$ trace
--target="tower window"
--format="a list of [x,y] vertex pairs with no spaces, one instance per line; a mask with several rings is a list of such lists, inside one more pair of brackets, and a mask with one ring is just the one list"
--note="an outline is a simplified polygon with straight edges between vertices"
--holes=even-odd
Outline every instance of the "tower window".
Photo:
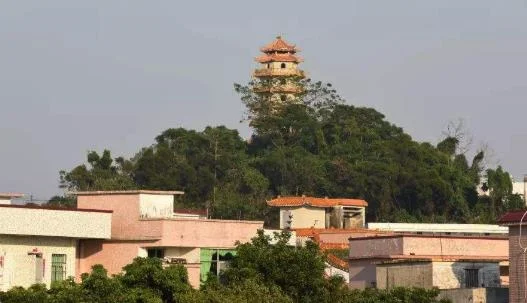
[[281,63],[281,68],[284,69],[286,68],[286,64],[285,63]]
[[280,97],[281,101],[286,101],[286,97],[287,99],[286,95],[281,95]]
[[270,68],[270,64],[268,62],[267,67],[268,68]]

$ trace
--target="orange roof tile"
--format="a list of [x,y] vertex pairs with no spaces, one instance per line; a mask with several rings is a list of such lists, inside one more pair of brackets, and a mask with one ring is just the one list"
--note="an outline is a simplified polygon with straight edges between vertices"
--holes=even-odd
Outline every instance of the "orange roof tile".
[[285,53],[283,54],[265,54],[258,57],[255,60],[260,63],[277,62],[294,62],[299,63],[303,61],[303,59],[298,56],[294,55],[290,53]]
[[286,41],[281,38],[281,36],[277,36],[275,40],[267,45],[261,48],[261,51],[265,53],[270,52],[284,51],[285,52],[299,52],[299,48],[298,50],[295,45],[288,44]]
[[365,200],[357,199],[333,198],[325,198],[305,197],[279,197],[266,202],[270,206],[278,207],[289,206],[302,206],[306,205],[308,206],[326,208],[324,207],[345,206],[352,206],[365,207],[369,204]]

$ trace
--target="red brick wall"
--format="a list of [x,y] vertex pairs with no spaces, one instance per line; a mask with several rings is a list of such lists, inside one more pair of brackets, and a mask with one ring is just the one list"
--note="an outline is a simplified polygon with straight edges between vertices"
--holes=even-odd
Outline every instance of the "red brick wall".
[[[509,226],[509,258],[510,262],[509,277],[509,291],[510,303],[523,303],[527,302],[526,295],[527,294],[526,285],[527,273],[524,269],[524,259],[526,268],[527,266],[527,256],[520,247],[518,242],[519,236],[519,226]],[[523,247],[527,247],[527,225],[522,226],[522,240],[521,242]]]

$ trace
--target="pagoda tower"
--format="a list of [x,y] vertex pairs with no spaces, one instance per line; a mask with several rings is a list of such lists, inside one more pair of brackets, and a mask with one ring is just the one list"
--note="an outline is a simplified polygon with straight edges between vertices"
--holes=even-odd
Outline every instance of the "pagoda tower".
[[303,60],[297,54],[300,50],[294,45],[287,43],[281,36],[277,36],[275,40],[260,49],[263,54],[255,59],[261,65],[253,72],[253,77],[257,80],[254,88],[254,92],[265,97],[272,102],[278,104],[299,102],[298,94],[302,93],[302,88],[299,84],[299,80],[303,79],[305,76],[304,72],[297,67]]

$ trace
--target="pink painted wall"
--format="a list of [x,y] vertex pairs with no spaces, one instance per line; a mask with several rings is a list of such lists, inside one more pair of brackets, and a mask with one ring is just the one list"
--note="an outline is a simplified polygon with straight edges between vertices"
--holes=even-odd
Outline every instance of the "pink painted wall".
[[[123,241],[115,242],[111,241],[85,240],[80,246],[80,252],[79,269],[77,272],[77,280],[80,280],[81,273],[87,273],[91,271],[91,267],[96,264],[102,264],[108,271],[108,275],[118,274],[122,272],[122,268],[133,261],[133,259],[137,257],[139,249],[147,245],[147,242],[133,242]],[[189,283],[195,288],[199,288],[200,284],[200,264],[186,264],[189,279]]]
[[397,255],[409,255],[411,254],[429,256],[439,255],[452,256],[486,256],[493,257],[508,256],[509,252],[508,243],[508,238],[502,238],[453,237],[415,236],[400,236],[398,237],[385,237],[358,239],[350,240],[350,257],[378,256]]
[[[96,264],[103,264],[110,274],[116,274],[121,272],[123,267],[131,262],[138,254],[140,248],[151,247],[184,247],[207,248],[234,248],[236,241],[247,242],[257,234],[257,230],[263,228],[263,221],[255,221],[214,220],[202,219],[171,218],[161,219],[141,219],[139,207],[140,196],[136,194],[112,194],[108,195],[78,195],[78,207],[107,210],[113,210],[112,223],[112,239],[107,241],[81,240],[78,267],[77,273],[89,272],[92,266]],[[199,288],[199,264],[187,264],[190,284]]]
[[354,240],[350,241],[350,258],[356,257],[375,256],[382,255],[382,256],[399,254],[403,254],[403,238],[399,237],[396,238],[392,237],[381,237],[377,238],[369,238],[358,240]]
[[222,220],[204,220],[182,219],[176,219],[172,220],[160,220],[162,223],[162,239],[155,245],[164,246],[195,247],[228,248],[234,247],[236,241],[247,242],[257,234],[257,230],[263,228],[263,222],[259,221],[244,221]]
[[508,238],[501,239],[495,238],[460,238],[438,237],[429,237],[423,238],[419,237],[404,237],[404,254],[409,255],[414,252],[417,255],[437,255],[462,256],[509,256]]

